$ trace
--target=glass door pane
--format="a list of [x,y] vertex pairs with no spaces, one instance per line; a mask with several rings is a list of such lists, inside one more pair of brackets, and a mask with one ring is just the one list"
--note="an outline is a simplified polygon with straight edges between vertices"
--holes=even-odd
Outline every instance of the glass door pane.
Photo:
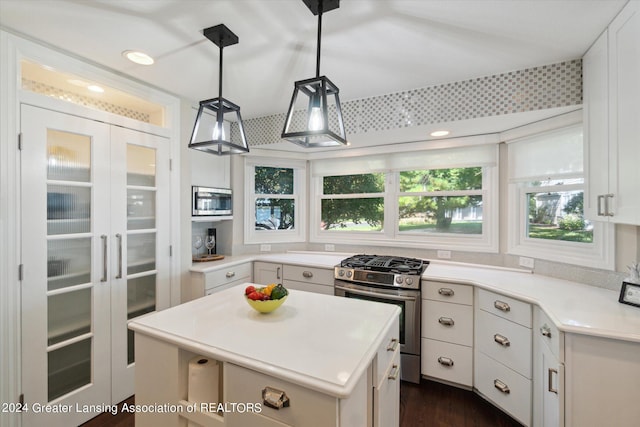
[[[91,257],[91,203],[92,189],[91,174],[92,140],[91,136],[57,130],[47,129],[47,162],[46,166],[47,184],[47,287],[48,359],[48,400],[59,397],[91,382],[92,310]],[[86,339],[78,341],[84,334]]]

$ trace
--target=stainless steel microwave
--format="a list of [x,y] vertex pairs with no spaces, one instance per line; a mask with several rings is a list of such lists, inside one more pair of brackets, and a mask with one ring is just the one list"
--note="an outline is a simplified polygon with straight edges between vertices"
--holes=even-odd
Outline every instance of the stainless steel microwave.
[[213,216],[232,215],[232,189],[218,188],[196,186],[192,186],[192,216]]

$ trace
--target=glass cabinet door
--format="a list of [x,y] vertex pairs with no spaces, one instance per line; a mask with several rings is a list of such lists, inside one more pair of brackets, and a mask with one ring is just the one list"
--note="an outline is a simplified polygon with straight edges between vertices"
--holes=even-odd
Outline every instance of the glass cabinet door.
[[112,345],[114,354],[112,359],[113,385],[113,400],[117,402],[130,396],[133,388],[133,374],[135,358],[134,332],[127,329],[127,322],[137,317],[169,306],[169,267],[170,263],[169,232],[169,139],[115,127],[112,131],[112,204],[113,208],[112,231],[117,242],[114,268],[117,272],[111,291],[114,304],[112,323]]
[[[100,196],[109,190],[108,177],[100,174],[101,164],[109,156],[109,125],[28,106],[21,106],[23,148],[21,152],[22,214],[22,260],[24,274],[22,288],[23,389],[27,403],[82,405],[108,402],[110,397],[109,317],[110,307],[107,279],[106,249],[108,234],[108,201]],[[43,414],[30,412],[23,415],[24,425],[56,425],[56,421]]]

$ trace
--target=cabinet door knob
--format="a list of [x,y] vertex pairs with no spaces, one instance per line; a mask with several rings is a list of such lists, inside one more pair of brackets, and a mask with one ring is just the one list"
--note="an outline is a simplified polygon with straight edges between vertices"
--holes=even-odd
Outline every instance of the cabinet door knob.
[[498,379],[495,379],[494,382],[494,387],[501,391],[501,392],[505,394],[509,394],[510,392],[508,385]]
[[438,363],[439,363],[444,366],[450,367],[454,365],[454,361],[450,358],[441,356],[437,358]]
[[229,278],[230,278],[234,277],[236,273],[234,271],[230,271],[226,273],[226,277]]
[[552,335],[551,330],[549,326],[545,324],[540,329],[541,334],[546,337],[551,338]]
[[308,278],[309,278],[313,277],[313,273],[310,271],[303,271],[303,274],[302,272],[303,277]]
[[281,408],[290,406],[290,402],[285,392],[268,386],[262,390],[263,403],[267,406],[277,410]]
[[440,317],[438,320],[439,323],[445,326],[453,326],[455,322],[454,321],[452,318],[446,317]]
[[510,346],[510,342],[508,338],[500,334],[495,334],[494,337],[494,341],[499,344],[505,347],[509,347]]
[[495,300],[497,301],[494,301],[494,306],[495,308],[504,312],[508,312],[510,311],[510,307],[508,303],[499,300]]
[[454,294],[454,290],[449,288],[440,288],[438,291],[439,294],[445,296],[453,296]]

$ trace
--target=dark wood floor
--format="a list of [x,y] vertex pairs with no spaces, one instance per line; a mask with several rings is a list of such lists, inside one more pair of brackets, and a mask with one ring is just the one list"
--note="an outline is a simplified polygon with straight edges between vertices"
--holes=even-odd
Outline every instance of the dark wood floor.
[[[400,417],[400,427],[521,427],[521,425],[505,414],[472,392],[441,384],[431,381],[423,380],[420,385],[401,382]],[[114,416],[108,413],[99,416],[82,425],[82,427],[134,427],[134,415],[119,413]],[[127,400],[128,405],[135,401],[133,397]]]

